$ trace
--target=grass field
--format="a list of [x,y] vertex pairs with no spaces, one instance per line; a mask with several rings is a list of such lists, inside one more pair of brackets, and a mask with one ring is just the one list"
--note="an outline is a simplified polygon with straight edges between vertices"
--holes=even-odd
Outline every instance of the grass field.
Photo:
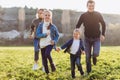
[[[51,72],[48,76],[43,72],[42,71],[41,66],[42,68],[41,61],[41,56],[40,54],[39,65],[39,70],[35,71],[32,70],[33,62],[34,64],[33,58],[34,60],[33,53],[33,47],[0,47],[0,80],[72,80],[70,72],[70,65],[69,54],[64,54],[63,51],[59,52],[59,53],[54,51],[53,49],[52,54],[52,56],[54,61],[56,65],[57,71],[55,72]],[[96,66],[95,67],[92,63],[92,71],[89,75],[81,76],[80,75],[76,67],[76,78],[73,80],[120,80],[120,47],[116,47],[112,46],[114,47],[101,47],[101,52],[99,57],[98,58],[98,62]],[[81,61],[84,70],[86,73],[85,56],[86,55],[82,55],[82,63]]]

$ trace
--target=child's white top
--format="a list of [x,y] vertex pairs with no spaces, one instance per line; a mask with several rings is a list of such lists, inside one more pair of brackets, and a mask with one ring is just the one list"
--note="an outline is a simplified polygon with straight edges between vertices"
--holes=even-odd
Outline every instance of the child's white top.
[[79,48],[80,40],[78,39],[79,40],[74,39],[70,49],[70,53],[72,54],[76,54],[76,52],[77,52]]
[[[51,38],[49,33],[49,35],[45,38],[41,38],[40,41],[40,47],[43,48],[51,44]],[[42,32],[44,33],[48,33],[49,32],[50,33],[50,29],[49,31],[47,28],[49,24],[45,22],[44,22],[43,26],[42,30],[43,28]]]

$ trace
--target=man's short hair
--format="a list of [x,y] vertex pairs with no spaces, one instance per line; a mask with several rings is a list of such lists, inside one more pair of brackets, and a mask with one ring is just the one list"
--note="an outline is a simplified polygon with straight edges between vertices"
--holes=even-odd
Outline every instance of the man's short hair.
[[87,3],[87,7],[89,3],[94,3],[96,2],[92,0],[88,0]]

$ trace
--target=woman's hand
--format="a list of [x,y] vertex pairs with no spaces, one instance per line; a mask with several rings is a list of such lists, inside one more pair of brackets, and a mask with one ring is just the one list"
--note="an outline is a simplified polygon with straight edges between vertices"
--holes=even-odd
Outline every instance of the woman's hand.
[[34,39],[34,31],[29,37],[30,39]]
[[85,51],[82,51],[82,54],[85,54]]
[[60,48],[57,47],[56,50],[58,53],[60,50]]
[[54,45],[55,43],[52,39],[51,41],[51,45]]
[[50,32],[45,33],[48,35],[46,36],[50,35]]

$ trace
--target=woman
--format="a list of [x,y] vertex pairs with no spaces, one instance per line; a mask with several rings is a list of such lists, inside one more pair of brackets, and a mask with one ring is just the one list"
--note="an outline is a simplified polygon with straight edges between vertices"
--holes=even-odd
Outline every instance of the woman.
[[43,15],[44,9],[38,9],[36,17],[37,18],[33,20],[31,26],[30,25],[31,30],[30,39],[33,39],[34,49],[34,61],[33,70],[37,70],[38,68],[39,52],[39,48],[40,50],[39,43],[39,39],[35,37],[37,36],[33,33],[36,33],[36,30],[40,22],[43,21]]
[[49,60],[52,71],[55,71],[56,69],[54,64],[50,53],[51,53],[53,46],[55,49],[55,46],[57,42],[59,37],[59,33],[55,25],[51,23],[52,21],[52,12],[48,10],[47,10],[45,11],[44,12],[44,22],[41,22],[38,27],[36,32],[37,38],[40,38],[40,43],[41,53],[43,60],[42,58],[43,62],[42,60],[45,70],[45,71],[48,75],[49,71],[48,67],[48,63],[47,58]]

